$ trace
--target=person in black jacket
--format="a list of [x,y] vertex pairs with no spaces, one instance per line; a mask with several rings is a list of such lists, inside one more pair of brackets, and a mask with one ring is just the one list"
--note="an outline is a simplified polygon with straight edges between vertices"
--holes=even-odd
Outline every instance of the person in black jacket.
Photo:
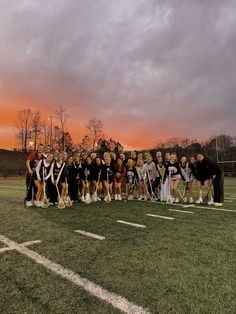
[[218,164],[207,158],[203,155],[203,154],[199,153],[197,155],[197,159],[199,164],[204,167],[205,171],[209,174],[210,178],[212,178],[214,193],[214,205],[217,206],[222,206],[224,201],[224,176],[222,171],[218,165]]

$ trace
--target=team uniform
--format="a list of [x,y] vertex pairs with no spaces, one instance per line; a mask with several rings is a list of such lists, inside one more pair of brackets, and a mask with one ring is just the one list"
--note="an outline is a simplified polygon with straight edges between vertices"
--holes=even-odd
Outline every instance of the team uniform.
[[193,179],[194,179],[194,175],[193,174],[191,165],[187,162],[185,163],[181,163],[179,164],[181,175],[185,189],[184,190],[184,202],[187,202],[188,200],[188,198],[186,197],[187,193],[189,197],[189,202],[191,203],[193,202],[192,195],[191,187]]
[[157,174],[156,185],[157,187],[160,186],[160,200],[163,201],[165,200],[165,183],[164,181],[166,168],[164,164],[157,164],[156,166],[157,170]]
[[33,172],[30,176],[30,174],[27,168],[26,170],[26,186],[28,187],[27,190],[28,190],[27,197],[26,201],[29,202],[33,199],[32,190],[33,188],[34,192],[34,196],[36,194],[37,190],[36,185],[35,187],[34,180],[36,180],[37,179],[36,174],[36,168],[39,161],[43,159],[43,154],[40,155],[36,152],[37,153],[33,152],[28,155],[27,159],[29,162],[30,167]]
[[135,167],[131,167],[127,166],[126,169],[126,184],[128,188],[128,200],[132,200],[133,199],[133,195],[134,189],[137,184],[138,180],[138,175],[137,171]]
[[82,167],[81,163],[73,162],[71,164],[67,166],[66,171],[66,175],[68,186],[68,193],[70,197],[71,200],[77,202],[79,199],[79,188],[81,181]]
[[146,182],[148,187],[148,191],[151,196],[155,191],[156,186],[155,183],[156,183],[157,171],[155,163],[152,160],[149,164],[147,161],[144,165],[144,170],[145,170],[147,174],[146,178]]
[[57,185],[61,182],[61,183],[65,183],[66,170],[65,166],[65,162],[62,162],[54,161],[52,165],[51,174],[51,181],[52,182],[48,181],[48,185],[50,192],[50,202],[55,203],[57,202],[57,198],[58,198],[56,186]]
[[50,179],[52,172],[52,167],[53,163],[49,163],[45,160],[47,159],[41,159],[38,163],[36,167],[36,172],[35,170],[36,176],[36,180],[43,182],[45,182],[46,186],[46,195],[50,200],[50,191],[48,188],[48,183],[50,180]]

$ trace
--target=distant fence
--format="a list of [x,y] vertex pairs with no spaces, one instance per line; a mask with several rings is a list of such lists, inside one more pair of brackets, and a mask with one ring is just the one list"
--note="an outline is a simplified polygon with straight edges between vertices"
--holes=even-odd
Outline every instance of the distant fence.
[[8,177],[23,176],[25,175],[25,170],[23,169],[0,169],[0,177],[6,177],[4,178]]

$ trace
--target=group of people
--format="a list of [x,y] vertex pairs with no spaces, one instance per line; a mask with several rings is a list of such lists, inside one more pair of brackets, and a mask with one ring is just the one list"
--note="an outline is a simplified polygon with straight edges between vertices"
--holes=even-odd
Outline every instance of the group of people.
[[[123,153],[118,153],[106,151],[100,156],[94,152],[75,153],[74,155],[69,155],[65,152],[56,150],[52,151],[50,146],[45,147],[40,143],[36,152],[29,153],[26,163],[26,176],[27,194],[25,200],[26,206],[42,206],[43,200],[47,199],[49,204],[67,203],[68,198],[71,202],[77,202],[79,201],[87,203],[103,200],[109,202],[113,199],[120,202],[123,199],[132,200],[136,197],[139,200],[159,200],[163,202],[178,203],[181,201],[185,203],[193,203],[193,182],[196,181],[196,196],[195,203],[202,203],[204,200],[203,195],[207,196],[206,204],[218,206],[222,206],[224,199],[224,181],[223,174],[219,166],[214,162],[210,160],[200,153],[189,158],[182,156],[178,161],[176,153],[166,153],[164,157],[161,151],[157,151],[154,159],[149,152],[141,153],[131,152],[128,157]],[[181,181],[185,189],[180,189]]]

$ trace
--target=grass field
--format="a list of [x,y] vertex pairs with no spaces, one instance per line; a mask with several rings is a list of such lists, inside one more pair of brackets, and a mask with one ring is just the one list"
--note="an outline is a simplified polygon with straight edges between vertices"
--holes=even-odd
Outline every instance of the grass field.
[[[28,241],[41,240],[41,243],[29,245],[28,249],[38,253],[108,290],[153,313],[236,313],[236,179],[226,180],[226,201],[223,208],[233,211],[224,211],[220,208],[201,208],[195,207],[183,208],[181,204],[177,206],[134,201],[128,202],[95,203],[88,205],[79,203],[70,208],[60,209],[54,207],[46,209],[38,208],[23,208],[25,189],[24,180],[0,180],[0,234],[20,244]],[[0,241],[0,313],[122,313],[107,301],[103,301],[66,279],[59,276],[35,261],[15,250],[1,251],[7,245]],[[81,235],[74,231],[78,229],[106,237],[101,241]],[[118,219],[147,226],[142,228],[117,223]],[[148,216],[147,213],[175,218],[171,220]],[[190,211],[194,214],[168,210],[170,209]]]

